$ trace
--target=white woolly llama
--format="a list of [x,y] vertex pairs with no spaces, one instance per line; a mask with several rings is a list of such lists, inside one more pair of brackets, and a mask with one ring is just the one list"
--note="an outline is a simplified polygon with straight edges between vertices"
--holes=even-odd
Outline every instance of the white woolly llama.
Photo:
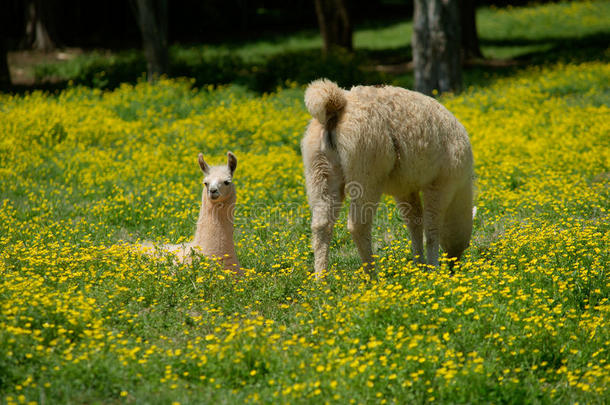
[[348,218],[348,227],[367,271],[372,272],[371,228],[378,202],[383,192],[394,196],[401,215],[407,224],[410,233],[414,258],[417,263],[425,263],[423,237],[425,232],[427,264],[438,267],[439,243],[450,258],[458,259],[469,244],[472,230],[473,198],[473,158],[467,131],[448,110],[434,99],[419,93],[391,86],[356,86],[348,92],[327,79],[311,82],[305,93],[305,104],[312,117],[301,144],[309,204],[312,211],[312,243],[315,259],[315,272],[319,277],[328,267],[328,251],[334,223],[338,215],[346,192],[351,200]]
[[[232,270],[238,274],[243,274],[236,255],[233,238],[234,226],[234,209],[236,201],[236,190],[232,180],[237,164],[237,159],[233,153],[227,152],[228,160],[227,165],[209,166],[205,161],[202,154],[198,154],[198,163],[204,174],[204,190],[202,194],[202,201],[195,234],[193,239],[190,243],[174,245],[164,245],[148,253],[169,252],[175,254],[179,262],[191,263],[193,251],[209,257],[221,260],[224,269]],[[148,248],[151,244],[146,244]]]

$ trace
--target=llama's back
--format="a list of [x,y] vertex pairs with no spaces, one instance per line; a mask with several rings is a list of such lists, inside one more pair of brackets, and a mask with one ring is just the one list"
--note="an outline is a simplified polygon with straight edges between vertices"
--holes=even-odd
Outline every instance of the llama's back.
[[[314,118],[323,128],[322,142],[328,151],[335,150],[338,154],[346,182],[358,182],[364,187],[381,183],[392,189],[420,188],[440,178],[464,178],[472,173],[472,154],[469,140],[465,129],[447,109],[434,99],[417,92],[391,86],[357,86],[348,91],[342,90],[334,83],[327,80],[319,80],[311,83],[305,94],[305,104]],[[302,144],[307,148],[310,143],[315,147],[315,139],[320,136],[314,133],[316,126],[311,124]]]
[[368,173],[373,162],[379,176],[383,175],[400,178],[404,182],[422,186],[432,181],[439,176],[462,176],[472,170],[472,155],[468,136],[464,128],[448,110],[434,99],[423,94],[392,86],[376,87],[359,85],[346,94],[347,103],[343,115],[339,121],[336,135],[342,162],[351,162],[352,167],[347,167],[347,172],[358,168],[354,167],[364,163]]

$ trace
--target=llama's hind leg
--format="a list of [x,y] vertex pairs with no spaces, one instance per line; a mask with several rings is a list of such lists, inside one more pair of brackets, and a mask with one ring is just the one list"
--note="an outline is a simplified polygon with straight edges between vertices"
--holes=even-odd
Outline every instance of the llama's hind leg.
[[413,192],[404,197],[396,198],[398,212],[407,225],[410,235],[412,247],[412,251],[415,263],[425,263],[423,240],[423,212],[420,198],[418,192]]
[[372,276],[374,272],[374,268],[372,254],[371,230],[381,192],[371,187],[366,187],[354,182],[347,185],[347,194],[352,197],[348,217],[348,229],[357,248],[365,270],[368,274]]
[[459,260],[463,252],[469,245],[472,233],[473,211],[472,213],[473,199],[473,192],[471,180],[459,188],[456,192],[446,211],[440,235],[440,243],[447,256],[456,260],[450,262],[450,267],[453,268],[454,261]]
[[334,195],[329,195],[328,197],[317,200],[312,205],[312,222],[311,226],[312,232],[312,246],[314,253],[314,270],[317,277],[321,277],[328,268],[329,256],[329,247],[332,237],[333,228],[340,211],[341,203],[341,199]]
[[311,224],[312,234],[312,246],[314,253],[314,269],[316,277],[320,277],[328,269],[329,249],[334,225],[339,215],[343,198],[343,186],[342,175],[339,168],[323,157],[319,156],[321,160],[318,165],[318,169],[322,168],[324,170],[306,170],[306,176],[309,205],[312,213],[312,220]]

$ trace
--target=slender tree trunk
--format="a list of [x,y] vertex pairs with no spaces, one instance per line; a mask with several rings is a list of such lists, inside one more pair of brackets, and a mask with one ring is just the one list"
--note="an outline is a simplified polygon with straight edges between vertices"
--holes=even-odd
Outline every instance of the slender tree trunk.
[[323,50],[325,54],[332,52],[333,48],[343,48],[349,51],[353,50],[353,45],[352,41],[353,33],[349,12],[346,4],[346,0],[315,0],[315,5],[317,17],[320,28],[321,35],[323,39]]
[[6,41],[4,38],[0,38],[0,89],[5,89],[11,86],[11,79],[8,64],[8,49],[6,45]]
[[52,37],[53,28],[51,11],[54,3],[50,0],[28,0],[26,7],[26,36],[25,41],[27,46],[33,49],[48,52],[53,50],[57,47]]
[[426,0],[415,0],[414,5],[412,46],[414,69],[414,86],[417,91],[430,95],[435,87],[437,75],[437,65],[433,63],[432,54],[430,32]]
[[415,90],[432,96],[434,89],[440,93],[447,92],[458,92],[461,88],[460,32],[457,0],[414,0],[414,25],[412,38],[415,80]]
[[11,13],[6,11],[0,14],[0,90],[8,89],[11,85],[11,79],[8,61],[9,39],[10,36],[9,31],[9,18],[12,18]]
[[132,0],[133,7],[142,36],[145,56],[147,60],[147,76],[149,81],[154,81],[161,75],[169,73],[168,40],[168,4],[167,0]]
[[476,23],[476,0],[462,0],[459,7],[460,13],[461,39],[462,56],[464,60],[475,59],[484,57],[480,49],[479,40]]

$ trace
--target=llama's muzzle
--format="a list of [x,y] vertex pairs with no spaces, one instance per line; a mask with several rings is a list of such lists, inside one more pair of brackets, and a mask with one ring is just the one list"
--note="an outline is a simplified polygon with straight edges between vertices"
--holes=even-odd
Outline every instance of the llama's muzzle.
[[218,189],[210,189],[209,192],[210,198],[213,200],[217,199],[220,195]]

